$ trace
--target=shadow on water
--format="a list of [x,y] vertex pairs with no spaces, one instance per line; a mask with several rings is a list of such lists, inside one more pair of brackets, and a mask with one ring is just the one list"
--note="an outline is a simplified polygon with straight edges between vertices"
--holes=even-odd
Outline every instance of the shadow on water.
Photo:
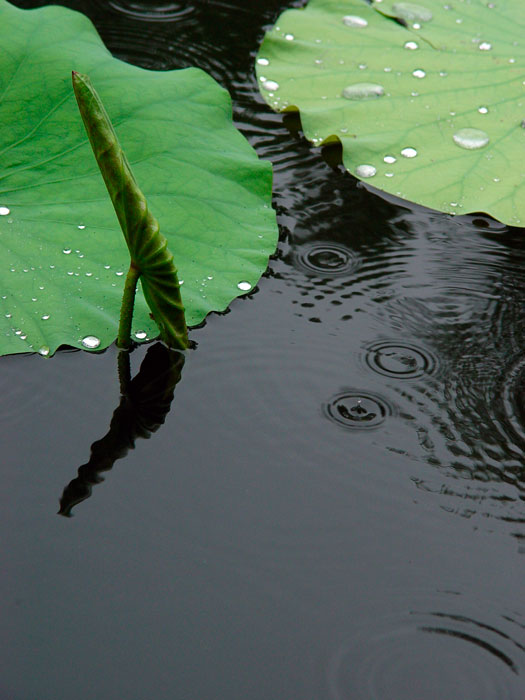
[[185,359],[182,353],[170,350],[160,343],[156,343],[148,349],[139,371],[134,378],[130,379],[130,360],[128,352],[122,350],[119,356],[119,375],[122,397],[119,405],[113,414],[108,433],[102,438],[92,444],[89,462],[78,468],[78,476],[66,486],[60,499],[60,508],[58,512],[61,516],[71,517],[73,508],[91,496],[93,486],[103,481],[101,473],[111,470],[116,460],[121,459],[134,447],[137,438],[149,439],[163,424],[170,409],[176,384],[180,381]]

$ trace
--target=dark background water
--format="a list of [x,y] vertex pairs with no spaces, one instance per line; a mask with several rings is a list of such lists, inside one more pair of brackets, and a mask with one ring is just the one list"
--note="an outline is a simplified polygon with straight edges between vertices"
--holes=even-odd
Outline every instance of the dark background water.
[[[236,123],[261,155],[275,163],[274,200],[281,232],[279,248],[257,290],[191,333],[199,347],[188,355],[165,425],[118,461],[68,519],[56,516],[59,498],[82,464],[85,479],[96,480],[89,447],[106,434],[119,399],[116,350],[99,355],[62,351],[49,361],[35,355],[1,358],[3,483],[0,514],[2,538],[0,699],[16,700],[111,699],[242,700],[519,700],[525,696],[524,506],[525,256],[522,230],[510,229],[482,215],[452,218],[381,195],[342,172],[335,150],[323,153],[302,140],[299,119],[272,114],[258,95],[252,66],[264,31],[291,2],[204,1],[191,3],[129,0],[71,0],[65,4],[90,16],[112,53],[144,67],[163,70],[198,64],[232,93]],[[120,456],[138,420],[150,428],[162,421],[170,391],[153,407],[139,396],[140,412],[123,403],[104,443],[92,452]],[[147,352],[143,347],[132,355],[134,374]],[[17,0],[17,7],[36,7],[46,3]]]

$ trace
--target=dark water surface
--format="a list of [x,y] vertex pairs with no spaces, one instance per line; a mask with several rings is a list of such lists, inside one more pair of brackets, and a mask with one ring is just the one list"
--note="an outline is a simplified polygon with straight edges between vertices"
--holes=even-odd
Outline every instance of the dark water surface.
[[[188,355],[169,413],[165,416],[177,376],[167,367],[149,395],[142,372],[131,401],[120,405],[116,350],[97,355],[62,351],[49,361],[35,355],[1,358],[3,483],[0,522],[3,546],[0,700],[292,700],[521,700],[525,695],[525,459],[525,252],[522,231],[509,229],[483,216],[449,217],[379,195],[333,165],[338,153],[323,154],[301,139],[299,120],[270,113],[257,93],[252,64],[264,30],[290,2],[215,0],[188,3],[132,0],[70,0],[67,5],[90,15],[113,54],[147,68],[166,69],[198,64],[232,92],[236,123],[259,152],[275,165],[274,202],[282,231],[278,252],[256,291],[191,333],[199,347]],[[74,519],[58,517],[59,497],[83,466],[64,496],[81,501],[98,478],[91,497],[73,507]],[[149,432],[163,425],[124,457],[131,435]],[[144,347],[132,355],[134,374],[147,353]],[[45,4],[18,0],[20,8]]]

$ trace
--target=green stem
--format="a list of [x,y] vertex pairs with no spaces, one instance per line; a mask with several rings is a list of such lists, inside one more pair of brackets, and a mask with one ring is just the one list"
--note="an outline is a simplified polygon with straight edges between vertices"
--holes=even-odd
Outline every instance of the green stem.
[[168,250],[166,238],[160,233],[159,223],[149,210],[146,200],[133,175],[126,157],[121,148],[111,122],[101,101],[87,76],[73,72],[73,86],[81,115],[100,170],[111,198],[127,244],[132,262],[125,286],[117,343],[119,347],[129,348],[135,291],[140,269],[142,288],[145,299],[159,328],[161,339],[171,348],[183,350],[189,346],[185,316],[173,256]]
[[132,260],[126,277],[121,307],[119,327],[118,333],[117,346],[125,349],[129,348],[131,344],[131,328],[132,324],[134,303],[137,284],[140,274],[140,270],[136,267]]

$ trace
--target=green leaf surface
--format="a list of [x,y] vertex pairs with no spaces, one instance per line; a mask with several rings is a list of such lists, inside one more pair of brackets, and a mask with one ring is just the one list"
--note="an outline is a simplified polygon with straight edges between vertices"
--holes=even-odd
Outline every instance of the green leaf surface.
[[[255,287],[278,240],[275,214],[271,207],[271,165],[262,161],[232,124],[230,96],[210,77],[198,69],[163,72],[146,71],[114,59],[105,48],[90,21],[82,15],[58,6],[25,11],[0,1],[0,354],[35,351],[50,355],[62,344],[95,350],[106,347],[115,340],[129,254],[80,117],[71,85],[72,70],[89,74],[110,114],[118,137],[151,208],[156,215],[177,265],[188,325],[200,324],[208,312],[224,310],[235,297]],[[137,294],[133,326],[134,339],[143,340],[159,335],[141,290]]]
[[338,139],[342,142],[344,165],[352,174],[386,192],[449,213],[486,212],[509,225],[525,226],[525,19],[522,0],[424,0],[420,3],[376,1],[372,7],[362,0],[311,0],[306,9],[285,11],[265,38],[256,61],[261,94],[275,110],[299,109],[305,136],[317,146]]

